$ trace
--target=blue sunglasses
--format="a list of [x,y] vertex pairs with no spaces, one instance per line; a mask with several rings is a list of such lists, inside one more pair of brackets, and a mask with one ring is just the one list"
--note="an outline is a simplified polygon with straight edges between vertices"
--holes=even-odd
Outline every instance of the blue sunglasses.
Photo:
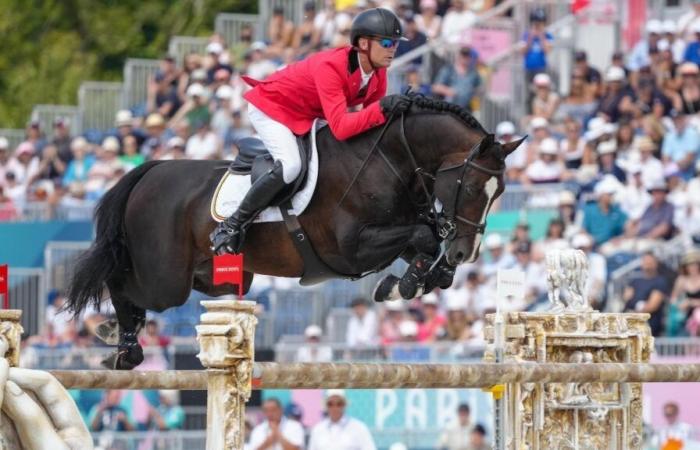
[[382,48],[389,49],[393,48],[397,46],[399,41],[397,40],[392,39],[388,38],[373,38],[373,40],[377,41]]

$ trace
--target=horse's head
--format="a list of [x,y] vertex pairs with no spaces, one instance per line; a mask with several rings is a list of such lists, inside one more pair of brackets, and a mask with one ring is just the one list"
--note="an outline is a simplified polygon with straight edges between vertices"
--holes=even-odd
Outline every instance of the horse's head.
[[455,153],[446,156],[436,174],[434,193],[442,205],[443,221],[441,230],[447,242],[446,257],[448,263],[455,266],[463,262],[473,262],[478,256],[481,238],[484,233],[487,215],[492,204],[504,191],[505,158],[523,142],[524,138],[519,140],[503,144],[496,141],[493,134],[488,134],[466,153]]

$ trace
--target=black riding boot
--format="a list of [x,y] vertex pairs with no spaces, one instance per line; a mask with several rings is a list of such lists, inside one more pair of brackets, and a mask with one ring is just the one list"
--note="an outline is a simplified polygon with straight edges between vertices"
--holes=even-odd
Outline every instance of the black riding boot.
[[236,212],[219,224],[210,236],[214,252],[218,254],[229,253],[239,253],[244,241],[246,229],[258,213],[267,207],[274,198],[286,185],[283,178],[282,164],[276,161],[274,167],[255,181],[240,204]]

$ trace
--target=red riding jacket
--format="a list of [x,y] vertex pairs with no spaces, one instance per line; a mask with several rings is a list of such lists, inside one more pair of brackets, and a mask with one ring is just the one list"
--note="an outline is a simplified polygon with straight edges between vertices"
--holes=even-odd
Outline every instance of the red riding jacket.
[[[386,69],[376,69],[365,88],[360,91],[361,75],[357,53],[351,46],[341,48],[322,51],[303,60],[290,65],[261,81],[244,76],[244,80],[254,88],[245,94],[244,98],[273,119],[285,125],[295,134],[302,135],[310,130],[314,119],[323,118],[328,121],[332,133],[338,140],[344,140],[385,122],[385,118],[377,101],[385,96],[387,87]],[[348,112],[348,108],[363,104],[363,109],[357,112]]]

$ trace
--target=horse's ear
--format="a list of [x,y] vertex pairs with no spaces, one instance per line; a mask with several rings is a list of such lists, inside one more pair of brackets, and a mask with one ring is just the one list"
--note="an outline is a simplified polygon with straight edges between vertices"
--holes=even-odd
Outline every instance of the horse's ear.
[[526,140],[527,136],[527,135],[518,140],[509,142],[502,145],[503,152],[505,156],[509,155],[511,153],[516,149]]
[[492,147],[495,141],[495,135],[493,134],[487,134],[480,142],[478,151],[480,154],[482,153],[491,147]]

